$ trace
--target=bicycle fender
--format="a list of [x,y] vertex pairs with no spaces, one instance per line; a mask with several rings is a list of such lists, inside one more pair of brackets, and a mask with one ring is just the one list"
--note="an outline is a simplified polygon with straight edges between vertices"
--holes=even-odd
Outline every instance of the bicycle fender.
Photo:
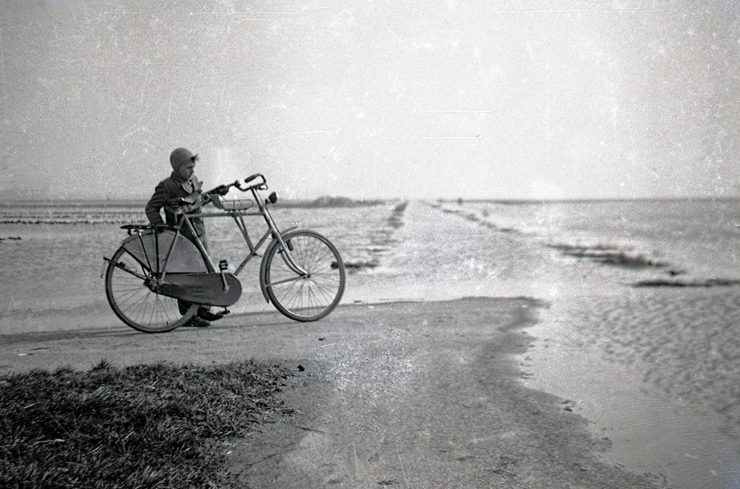
[[[157,269],[163,268],[169,249],[176,237],[176,233],[169,230],[159,233],[147,232],[131,236],[125,239],[122,244],[128,253],[144,266]],[[207,272],[208,268],[203,257],[197,247],[188,239],[182,235],[179,235],[168,263],[168,272]],[[157,246],[159,250],[159,268],[156,263]]]
[[[279,245],[279,242],[273,237],[264,254],[261,262],[259,279],[261,291],[266,302],[268,303],[270,302],[268,292],[267,294],[266,279],[266,258],[270,253],[271,249],[275,246]],[[288,228],[281,232],[281,237],[285,238],[287,236],[294,231],[298,229],[298,226],[293,226]]]

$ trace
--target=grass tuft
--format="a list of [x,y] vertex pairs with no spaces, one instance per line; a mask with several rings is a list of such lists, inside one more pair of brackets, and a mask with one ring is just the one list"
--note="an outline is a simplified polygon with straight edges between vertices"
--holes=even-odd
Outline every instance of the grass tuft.
[[116,488],[175,487],[179,489],[209,487],[233,487],[233,482],[225,471],[225,455],[221,442],[246,434],[251,426],[264,419],[267,413],[281,409],[275,398],[289,373],[283,367],[246,362],[207,367],[160,364],[117,368],[102,360],[87,373],[62,367],[54,372],[37,371],[0,377],[0,487],[29,488]]

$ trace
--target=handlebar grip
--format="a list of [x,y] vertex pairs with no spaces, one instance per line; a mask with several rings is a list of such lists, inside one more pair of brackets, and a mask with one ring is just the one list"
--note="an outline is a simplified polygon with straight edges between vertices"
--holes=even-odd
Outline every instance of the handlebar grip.
[[265,180],[264,176],[260,173],[256,173],[256,174],[251,175],[244,180],[244,183],[248,183],[254,180],[259,177],[261,177],[264,182]]

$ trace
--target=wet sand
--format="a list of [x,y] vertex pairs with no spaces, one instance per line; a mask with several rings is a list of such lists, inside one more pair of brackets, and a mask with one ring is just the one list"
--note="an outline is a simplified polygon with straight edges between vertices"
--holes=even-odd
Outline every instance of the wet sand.
[[637,288],[630,295],[596,296],[585,294],[569,300],[553,300],[536,325],[527,331],[537,338],[522,360],[522,369],[533,374],[524,384],[573,400],[576,411],[591,421],[594,432],[609,436],[614,444],[607,457],[632,469],[665,472],[673,489],[722,489],[740,486],[740,383],[740,364],[737,360],[740,343],[736,330],[740,320],[740,297],[737,290],[700,288],[674,290]]
[[516,357],[526,351],[532,340],[522,329],[535,323],[544,304],[526,298],[470,299],[452,301],[343,306],[321,322],[303,325],[290,322],[274,313],[230,317],[205,330],[183,328],[164,335],[144,335],[125,328],[4,336],[0,348],[0,372],[6,373],[36,368],[53,369],[64,365],[87,370],[103,358],[119,366],[164,361],[174,362],[217,363],[247,359],[281,362],[294,370],[291,386],[282,393],[285,406],[296,410],[292,416],[276,418],[245,439],[226,448],[232,471],[251,487],[440,487],[453,488],[502,487],[525,488],[552,487],[647,488],[667,486],[660,475],[637,474],[604,461],[602,455],[609,451],[610,439],[590,433],[586,422],[566,400],[524,386]]

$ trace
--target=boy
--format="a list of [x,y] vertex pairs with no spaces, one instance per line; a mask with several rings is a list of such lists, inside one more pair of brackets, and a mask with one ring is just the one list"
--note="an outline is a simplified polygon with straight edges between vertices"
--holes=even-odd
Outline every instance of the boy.
[[[169,200],[182,197],[187,197],[194,193],[199,194],[195,204],[188,207],[187,214],[201,213],[201,201],[202,183],[193,173],[198,156],[185,148],[177,148],[170,154],[170,163],[173,169],[170,177],[160,182],[156,187],[154,193],[146,205],[145,210],[148,219],[152,225],[163,224],[165,223],[160,214],[160,209],[165,208],[166,225],[177,225],[177,216],[166,208],[166,204]],[[209,320],[215,320],[222,316],[210,312],[207,307],[200,307],[197,314],[190,321],[187,325],[197,327],[206,327],[210,325]],[[195,231],[203,246],[208,249],[204,223],[202,218],[192,218],[191,222]],[[194,242],[195,238],[185,225],[181,230],[182,235]],[[181,313],[186,312],[190,306],[190,302],[178,301]]]

